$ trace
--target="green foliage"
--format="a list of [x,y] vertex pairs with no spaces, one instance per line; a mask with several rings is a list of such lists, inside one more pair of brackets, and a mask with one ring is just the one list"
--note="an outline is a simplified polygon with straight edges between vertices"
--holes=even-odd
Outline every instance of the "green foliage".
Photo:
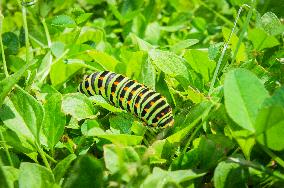
[[[160,1],[148,0],[111,0],[29,1],[4,0],[0,5],[0,170],[0,187],[143,187],[217,187],[283,187],[284,181],[284,90],[283,7],[280,1],[216,0],[199,1],[169,0]],[[173,127],[164,129],[148,127],[139,119],[121,109],[113,106],[100,95],[89,97],[77,92],[77,86],[83,81],[84,75],[103,70],[107,70],[122,74],[143,84],[161,93],[167,100],[173,109],[175,123]]]

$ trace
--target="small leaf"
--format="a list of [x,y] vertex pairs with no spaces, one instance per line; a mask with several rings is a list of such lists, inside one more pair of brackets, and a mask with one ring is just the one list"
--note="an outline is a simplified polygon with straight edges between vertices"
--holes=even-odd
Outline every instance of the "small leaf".
[[122,112],[123,110],[112,105],[107,102],[102,96],[98,95],[93,95],[95,96],[91,96],[90,99],[91,100],[96,104],[94,105],[98,105],[110,111],[111,112]]
[[103,187],[103,167],[100,161],[97,159],[91,156],[87,155],[82,155],[84,156],[80,156],[73,167],[69,174],[69,175],[66,180],[63,187],[73,188],[84,187],[99,187],[97,188]]
[[160,169],[162,168],[155,167],[153,170],[152,174],[148,175],[147,177],[141,186],[142,188],[153,187],[163,187],[168,183],[173,182],[177,184],[187,181],[195,179],[201,177],[205,175],[205,173],[199,173],[195,172],[192,170],[187,170],[167,171]]
[[19,187],[24,188],[42,188],[51,187],[56,185],[55,183],[53,174],[46,168],[38,164],[25,162],[22,162],[20,166],[19,181]]
[[[0,187],[10,188],[14,188],[14,185],[17,181],[19,177],[19,169],[15,168],[11,166],[2,166],[0,161]],[[1,172],[2,170],[2,174]]]
[[50,24],[53,26],[60,27],[71,27],[71,28],[76,26],[76,24],[74,20],[70,17],[66,15],[59,15],[54,17],[50,20]]
[[62,109],[65,114],[69,114],[75,118],[75,119],[80,120],[88,118],[94,118],[97,112],[97,109],[95,108],[94,107],[89,99],[85,95],[78,93],[71,93],[63,96],[62,105]]
[[249,30],[248,34],[248,38],[251,42],[252,40],[253,45],[256,50],[262,50],[266,48],[271,48],[280,44],[278,40],[273,36],[267,34],[263,29],[259,28],[254,28],[256,29]]
[[224,188],[229,187],[234,188],[245,187],[247,186],[246,182],[247,182],[248,171],[241,167],[239,164],[227,162],[228,161],[224,161],[220,163],[219,163],[217,167],[215,168],[213,180],[214,180],[214,186],[217,188]]
[[228,72],[225,78],[224,86],[225,106],[227,111],[229,115],[238,125],[247,130],[254,131],[254,126],[258,111],[265,99],[269,96],[267,91],[264,86],[258,78],[253,74],[249,71],[245,69],[235,69],[229,72]]
[[156,50],[152,50],[149,52],[149,56],[152,61],[152,62],[158,69],[162,71],[166,74],[172,77],[182,76],[184,78],[188,80],[189,78],[188,72],[184,70],[187,70],[187,68],[184,63],[185,63],[184,59],[178,56],[173,53],[166,51]]
[[70,166],[71,166],[71,163],[75,160],[77,156],[74,154],[70,154],[59,162],[58,163],[53,170],[54,178],[55,176],[55,181],[58,183],[60,183],[60,181],[68,171]]
[[61,103],[62,97],[60,93],[54,93],[49,97],[44,105],[45,113],[43,124],[43,129],[44,135],[48,138],[47,141],[49,148],[51,149],[54,147],[61,137],[64,131],[65,121],[65,116],[63,112],[61,110]]

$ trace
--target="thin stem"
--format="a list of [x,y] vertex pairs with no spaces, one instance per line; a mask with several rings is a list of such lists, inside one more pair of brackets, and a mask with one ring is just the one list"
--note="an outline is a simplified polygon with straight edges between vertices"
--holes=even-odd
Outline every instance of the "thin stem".
[[283,168],[284,168],[284,161],[279,157],[271,151],[265,147],[263,145],[262,149],[274,160]]
[[227,159],[232,162],[240,164],[240,165],[253,168],[257,170],[273,176],[283,181],[284,179],[284,175],[277,171],[273,171],[267,168],[262,165],[255,163],[253,163],[253,162],[242,159],[230,157]]
[[27,22],[27,16],[26,18],[27,11],[25,6],[22,6],[22,11],[23,23],[25,34],[25,38],[26,54],[26,62],[28,65],[29,61],[29,50],[30,46],[29,41],[29,36]]
[[216,11],[210,7],[205,3],[201,0],[202,1],[199,1],[200,4],[212,12],[219,18],[226,23],[231,26],[235,25],[228,19],[221,14]]
[[49,49],[50,47],[51,49],[52,44],[51,39],[48,28],[45,21],[45,18],[42,18],[41,21],[43,25],[46,37]]
[[36,146],[37,150],[39,153],[46,167],[50,170],[51,170],[51,168],[49,164],[45,155],[45,153],[36,141]]
[[8,77],[9,75],[7,67],[7,65],[4,51],[4,47],[2,37],[2,26],[4,18],[3,14],[2,16],[1,6],[0,8],[0,43],[1,47],[2,59],[4,70],[5,76]]
[[209,94],[210,96],[214,88],[215,83],[217,79],[217,75],[218,75],[220,67],[226,51],[228,47],[230,41],[235,29],[240,16],[241,12],[243,8],[244,7],[240,7],[239,12],[238,10],[237,18],[235,20],[234,25],[232,29],[229,37],[222,51],[221,55],[219,59],[214,73],[213,78],[211,82],[209,92]]
[[14,166],[13,162],[10,155],[9,151],[7,147],[6,142],[2,133],[2,131],[0,131],[0,138],[3,142],[3,146],[5,150],[8,160],[10,164],[10,166]]
[[[243,27],[240,34],[237,45],[236,44],[236,48],[233,55],[232,62],[233,64],[235,60],[239,49],[244,37],[246,30],[247,32],[248,26],[252,16],[253,10],[254,1],[252,1],[252,5],[248,7],[250,7],[250,8]],[[246,4],[241,7],[247,6]]]

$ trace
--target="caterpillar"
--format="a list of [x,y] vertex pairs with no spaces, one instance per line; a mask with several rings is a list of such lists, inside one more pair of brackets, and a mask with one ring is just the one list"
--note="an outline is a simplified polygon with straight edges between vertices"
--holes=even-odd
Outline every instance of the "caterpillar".
[[150,89],[134,80],[128,78],[120,74],[108,71],[103,71],[99,72],[95,72],[85,77],[83,82],[78,86],[78,91],[88,96],[100,95],[113,105],[121,108],[133,114],[144,121],[149,125],[155,127],[164,127],[173,126],[174,120],[172,110],[165,97],[161,96],[161,94]]

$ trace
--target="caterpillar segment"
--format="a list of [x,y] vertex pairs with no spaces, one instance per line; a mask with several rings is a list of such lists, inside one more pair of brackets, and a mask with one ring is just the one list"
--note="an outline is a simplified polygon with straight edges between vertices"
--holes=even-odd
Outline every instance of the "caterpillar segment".
[[119,107],[135,115],[147,123],[148,125],[156,127],[164,127],[173,126],[174,120],[171,107],[167,102],[165,97],[151,89],[150,89],[143,85],[120,74],[108,71],[104,71],[100,72],[96,72],[84,77],[84,81],[78,86],[78,91],[88,96],[99,95],[103,97],[114,106]]

